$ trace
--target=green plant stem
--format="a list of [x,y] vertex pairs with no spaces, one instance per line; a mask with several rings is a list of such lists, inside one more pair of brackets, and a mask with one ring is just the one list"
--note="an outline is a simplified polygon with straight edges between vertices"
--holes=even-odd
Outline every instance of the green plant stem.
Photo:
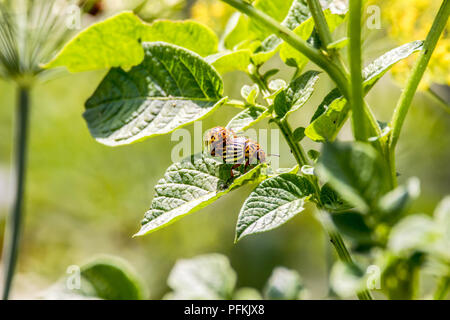
[[438,282],[438,285],[433,298],[435,299],[433,300],[444,300],[446,297],[450,288],[450,276],[445,276],[441,278],[440,278]]
[[2,296],[4,300],[8,299],[14,275],[19,249],[19,243],[21,230],[23,211],[23,205],[25,185],[26,164],[27,154],[27,142],[29,118],[29,96],[30,92],[28,87],[18,87],[18,93],[17,118],[15,142],[15,175],[16,191],[11,214],[8,221],[5,234],[4,251],[3,249],[4,256],[3,260],[4,264],[4,273],[3,292]]
[[[318,50],[312,47],[306,42],[289,29],[281,25],[271,17],[256,9],[251,5],[240,0],[220,0],[227,3],[243,13],[254,19],[264,27],[267,28],[273,32],[287,43],[303,54],[309,59],[320,67],[330,76],[346,99],[350,102],[350,88],[348,76],[344,66],[338,58],[339,63],[337,64],[329,57],[324,55]],[[379,128],[370,110],[365,113],[373,129],[372,132],[378,132]]]
[[[319,218],[321,222],[328,234],[331,242],[334,246],[340,260],[344,263],[353,267],[357,267],[352,258],[340,234],[337,230],[328,213],[324,211],[319,209]],[[369,291],[366,289],[357,292],[357,296],[359,300],[371,300],[373,299]]]
[[322,48],[326,49],[328,45],[332,42],[332,38],[331,33],[321,6],[319,0],[307,0],[308,6],[315,23],[315,26],[322,44]]
[[393,182],[393,185],[397,185],[397,176],[395,162],[395,150],[400,134],[400,133],[414,96],[438,41],[446,25],[450,12],[450,0],[444,0],[435,19],[424,43],[424,47],[418,58],[408,79],[405,89],[403,90],[392,117],[391,124],[392,129],[389,137],[388,146],[388,163],[390,168],[391,178]]
[[301,168],[304,165],[308,165],[309,163],[307,156],[300,144],[295,142],[292,137],[293,137],[293,133],[291,128],[286,119],[282,120],[277,120],[275,121],[280,129],[294,156],[294,157]]
[[224,2],[232,6],[241,12],[253,19],[262,26],[270,30],[280,38],[303,54],[309,59],[329,74],[329,75],[337,85],[340,90],[345,97],[349,99],[349,85],[348,80],[343,70],[327,57],[323,55],[320,51],[314,48],[288,28],[283,26],[270,16],[254,8],[251,4],[238,0],[221,0]]
[[338,50],[330,52],[328,49],[328,45],[333,42],[332,34],[330,30],[324,14],[323,9],[319,1],[320,0],[307,0],[308,6],[315,23],[315,27],[319,35],[321,42],[322,49],[325,54],[331,57],[336,64],[348,78],[348,72]]
[[415,93],[423,76],[436,45],[446,25],[450,12],[450,0],[444,0],[435,19],[424,43],[424,47],[418,58],[408,79],[406,86],[401,95],[394,112],[391,123],[392,131],[390,136],[389,145],[390,149],[394,150],[398,140],[405,118],[407,114]]
[[351,94],[352,120],[355,140],[366,141],[368,137],[365,124],[363,88],[361,45],[361,27],[362,5],[362,0],[350,0],[349,5],[349,22],[348,26],[349,48],[350,74],[351,78]]
[[[315,62],[311,56],[317,55],[322,58],[322,55],[314,49],[309,47],[305,42],[288,29],[281,26],[275,20],[261,12],[258,11],[248,4],[237,0],[221,0],[231,5],[240,11],[262,22],[266,21],[272,30],[278,34],[281,38]],[[294,156],[299,166],[308,165],[309,161],[301,145],[293,139],[293,133],[286,119],[273,119],[280,129]],[[347,248],[341,236],[332,223],[331,221],[324,226],[339,257],[345,263],[354,263]],[[331,61],[326,59],[324,67],[316,63],[324,69],[336,83],[348,100],[348,82],[346,76],[339,67],[336,67],[345,79],[340,85],[327,70],[330,65],[334,65]],[[268,90],[266,84],[262,81],[258,72],[250,73],[251,77],[264,93]],[[321,211],[319,187],[316,178],[308,176],[309,180],[313,183],[316,191],[316,198],[319,202],[319,211]],[[368,290],[356,293],[360,300],[373,300]],[[314,55],[308,56],[303,50],[303,44],[310,50],[314,50]],[[341,86],[346,87],[345,91],[341,90]]]

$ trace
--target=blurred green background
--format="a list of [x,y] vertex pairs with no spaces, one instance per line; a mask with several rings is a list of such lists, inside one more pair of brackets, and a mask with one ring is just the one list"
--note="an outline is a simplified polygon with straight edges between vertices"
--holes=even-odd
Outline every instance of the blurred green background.
[[[249,237],[237,244],[233,244],[235,224],[240,207],[253,186],[247,186],[235,191],[206,208],[168,227],[144,237],[132,238],[153,196],[153,186],[171,163],[170,150],[177,142],[170,142],[170,135],[158,137],[125,147],[110,148],[97,143],[90,135],[82,116],[84,102],[92,93],[104,75],[104,71],[70,75],[66,74],[35,87],[32,93],[32,113],[26,199],[26,215],[17,275],[12,298],[31,298],[65,274],[67,266],[74,264],[80,265],[96,254],[105,253],[123,257],[132,264],[145,281],[152,299],[160,299],[168,290],[166,283],[167,275],[177,259],[191,257],[201,253],[218,252],[227,255],[238,275],[238,286],[249,286],[261,289],[274,267],[279,265],[298,270],[304,279],[312,298],[321,298],[328,294],[327,272],[334,254],[323,231],[310,208],[280,228],[265,234]],[[422,193],[410,212],[431,213],[439,200],[450,191],[450,115],[425,93],[418,93],[411,108],[398,150],[398,168],[401,182],[412,176],[420,177]],[[15,96],[15,86],[11,83],[0,81],[0,241],[2,241],[8,199],[11,195],[10,176]],[[368,101],[375,111],[379,120],[388,121],[400,92],[400,87],[387,74],[370,93]],[[190,1],[187,10],[183,1],[162,1],[150,1],[151,5],[161,4],[160,10],[146,8],[141,15],[149,20],[159,17],[172,18],[187,18],[191,13],[201,21],[202,8]],[[317,105],[333,85],[323,76],[315,93],[305,108],[291,116],[293,126],[307,124]],[[367,62],[395,45],[382,37],[386,29],[367,32],[365,49]],[[231,73],[224,76],[226,94],[239,99],[240,86],[251,82],[243,73]],[[203,121],[203,129],[225,124],[236,113],[236,109],[224,107]],[[293,166],[295,162],[286,145],[282,141],[280,167]],[[289,79],[293,71],[283,67],[277,77]],[[352,139],[348,124],[341,133],[340,140]],[[281,66],[280,60],[275,56],[264,69]],[[217,18],[209,22],[217,31],[224,27]],[[203,1],[203,10],[218,13],[219,8],[208,9],[209,2]],[[448,99],[448,87],[438,87],[439,93]],[[258,127],[268,129],[269,123],[263,121]],[[306,148],[318,148],[317,144],[309,142]],[[114,4],[110,12],[121,9],[120,5]],[[230,10],[221,12],[224,22]]]

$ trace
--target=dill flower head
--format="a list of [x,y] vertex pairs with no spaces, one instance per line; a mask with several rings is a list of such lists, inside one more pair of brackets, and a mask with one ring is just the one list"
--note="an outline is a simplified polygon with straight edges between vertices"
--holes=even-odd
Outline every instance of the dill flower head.
[[[400,44],[415,40],[424,40],[433,22],[434,18],[438,11],[441,1],[419,0],[372,0],[370,4],[379,5],[381,9],[381,17],[387,27],[388,36]],[[420,89],[425,90],[433,83],[437,83],[446,85],[450,85],[450,23],[448,23],[434,51],[427,70],[422,80]],[[413,56],[398,63],[392,70],[392,74],[395,79],[400,82],[405,82],[417,56]]]
[[74,31],[67,26],[67,13],[68,6],[72,5],[69,1],[63,0],[0,0],[0,77],[14,81],[23,86],[28,86],[38,78],[48,73],[39,66],[49,60]]

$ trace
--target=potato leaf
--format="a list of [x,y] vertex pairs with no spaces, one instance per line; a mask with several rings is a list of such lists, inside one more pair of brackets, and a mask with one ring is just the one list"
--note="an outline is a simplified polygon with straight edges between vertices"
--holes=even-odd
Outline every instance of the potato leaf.
[[278,118],[283,118],[294,112],[298,109],[302,107],[309,99],[314,91],[314,87],[316,83],[319,78],[318,75],[321,72],[315,71],[307,71],[302,75],[297,78],[289,84],[289,86],[278,93],[274,100],[274,110]]
[[210,64],[221,74],[233,71],[239,71],[248,72],[248,67],[250,63],[251,51],[247,49],[241,49],[243,50],[229,51],[223,52],[208,56],[204,59]]
[[163,178],[159,181],[155,187],[156,193],[152,202],[150,210],[146,213],[142,223],[142,227],[135,236],[140,236],[155,231],[176,221],[184,216],[194,212],[206,206],[236,188],[249,181],[264,177],[262,170],[265,166],[261,164],[241,175],[237,176],[230,182],[221,177],[221,169],[224,165],[204,155],[197,157],[194,156],[179,163],[175,163],[168,168]]
[[301,298],[301,293],[305,290],[302,279],[298,272],[294,270],[288,269],[284,267],[276,267],[273,271],[264,289],[264,295],[265,299],[276,300],[296,300]]
[[168,278],[168,285],[173,291],[169,296],[170,299],[184,299],[182,300],[203,299],[213,300],[222,299],[231,299],[236,284],[237,276],[235,272],[231,266],[227,257],[220,254],[206,254],[190,259],[185,259],[177,261]]
[[[327,141],[333,141],[347,119],[350,111],[350,107],[346,100],[341,96],[338,89],[334,89],[327,95],[319,106],[312,119],[310,125],[306,128],[305,133],[312,140],[320,142]],[[380,78],[396,63],[401,60],[406,58],[415,52],[422,50],[423,46],[423,41],[415,41],[398,47],[388,52],[375,60],[363,70],[364,83],[363,84],[366,95]]]
[[326,181],[340,194],[342,198],[362,212],[367,213],[370,208],[375,208],[377,204],[378,199],[390,189],[386,182],[389,181],[388,172],[389,172],[377,151],[369,145],[360,142],[352,143],[335,142],[325,144],[320,158],[316,167],[318,173],[321,178]]
[[280,226],[296,215],[304,210],[304,204],[309,198],[314,191],[313,187],[307,179],[291,173],[286,173],[266,180],[259,184],[249,196],[244,203],[238,218],[236,229],[236,242],[246,236],[271,230]]
[[231,119],[227,126],[227,128],[231,129],[235,132],[242,132],[246,130],[255,124],[270,115],[266,108],[259,106],[252,106],[254,105],[248,107],[239,113]]
[[124,145],[153,136],[166,134],[206,116],[225,102],[222,98],[223,84],[219,74],[197,54],[177,46],[161,42],[143,43],[145,54],[144,61],[127,72],[120,68],[114,68],[107,74],[94,93],[87,101],[84,116],[92,136],[105,145],[113,146]]
[[115,300],[138,300],[147,298],[142,281],[130,265],[126,261],[116,257],[110,256],[99,256],[79,269],[79,283],[74,282],[76,274],[72,273],[55,284],[45,291],[38,297],[50,300],[96,299]]
[[117,67],[121,67],[127,70],[140,63],[144,58],[144,52],[141,43],[146,42],[163,41],[184,47],[201,55],[206,56],[217,52],[218,39],[211,29],[194,21],[177,21],[159,20],[151,24],[145,23],[131,12],[123,12],[101,22],[92,25],[78,34],[69,42],[63,48],[44,68],[52,68],[64,66],[71,72],[76,72]]

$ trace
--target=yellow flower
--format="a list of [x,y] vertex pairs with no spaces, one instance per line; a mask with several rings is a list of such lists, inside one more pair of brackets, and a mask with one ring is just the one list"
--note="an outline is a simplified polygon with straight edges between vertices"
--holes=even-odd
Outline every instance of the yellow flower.
[[[369,3],[380,6],[381,12],[381,17],[385,25],[389,36],[400,44],[415,40],[424,40],[439,9],[441,1],[419,0],[373,0]],[[425,89],[429,87],[432,82],[437,83],[450,85],[450,23],[448,23],[436,47],[431,59],[427,70],[422,80],[420,89]],[[417,56],[416,55],[398,63],[392,70],[392,74],[395,79],[400,82],[405,82]]]
[[210,27],[216,32],[219,33],[223,31],[227,22],[229,18],[233,12],[233,9],[228,5],[220,1],[216,0],[198,0],[191,9],[191,16],[193,19]]

